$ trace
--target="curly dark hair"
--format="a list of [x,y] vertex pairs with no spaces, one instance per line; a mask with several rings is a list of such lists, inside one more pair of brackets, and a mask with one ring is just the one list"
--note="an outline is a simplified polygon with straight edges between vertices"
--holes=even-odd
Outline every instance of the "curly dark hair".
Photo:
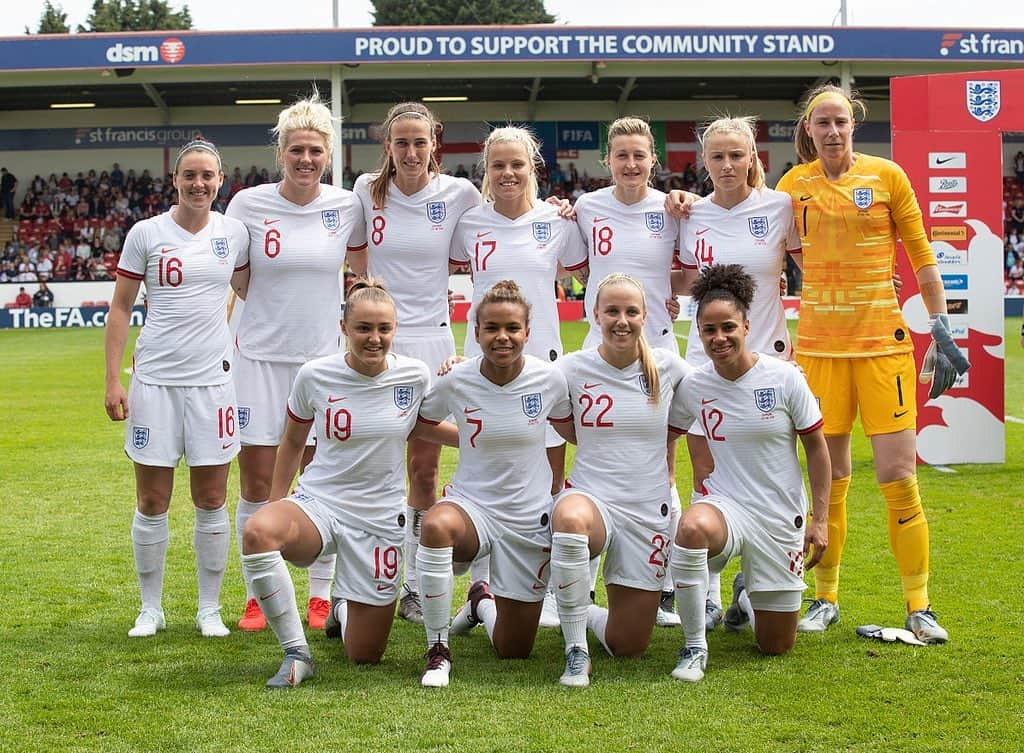
[[691,294],[697,304],[696,316],[699,316],[705,306],[712,301],[719,300],[732,303],[747,318],[756,288],[756,283],[740,264],[715,264],[702,270],[698,279],[693,283]]

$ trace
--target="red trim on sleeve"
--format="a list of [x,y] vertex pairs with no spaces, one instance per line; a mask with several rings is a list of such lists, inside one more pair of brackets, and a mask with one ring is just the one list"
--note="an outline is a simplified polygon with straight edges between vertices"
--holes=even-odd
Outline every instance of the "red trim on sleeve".
[[564,268],[568,271],[574,271],[583,268],[589,264],[589,258],[580,264]]
[[368,249],[368,243],[364,243],[359,246],[347,246],[347,251],[363,251]]
[[680,261],[680,265],[682,269],[692,270],[696,270],[699,269],[699,265],[690,265]]
[[792,255],[795,254],[801,254],[802,252],[802,246],[795,249],[787,249],[787,253]]
[[250,265],[248,261],[244,265],[237,267],[233,268],[235,272],[244,271],[244,270],[249,268]]
[[436,421],[426,418],[422,415],[418,415],[417,420],[424,423],[435,426],[440,424],[442,421]]
[[139,281],[144,280],[144,275],[140,275],[133,272],[131,272],[120,267],[116,267],[116,275],[122,275],[130,279]]
[[671,425],[668,426],[669,431],[680,435],[688,433],[686,429],[682,429]]
[[567,417],[556,418],[549,415],[548,420],[549,422],[558,423],[566,423],[572,421],[573,415],[570,413]]
[[802,430],[797,430],[797,434],[803,435],[811,433],[823,426],[823,419],[821,419],[810,427]]
[[290,409],[290,407],[286,406],[286,410],[288,417],[296,422],[304,424],[310,424],[313,422],[313,418],[306,419],[298,416],[293,413]]
[[468,266],[470,262],[467,260],[457,260],[450,257],[448,258],[449,263],[458,266]]

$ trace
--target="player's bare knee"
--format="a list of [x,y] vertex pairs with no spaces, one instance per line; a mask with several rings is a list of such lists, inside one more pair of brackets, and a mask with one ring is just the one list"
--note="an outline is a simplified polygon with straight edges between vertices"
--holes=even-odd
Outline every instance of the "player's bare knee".
[[795,644],[796,637],[794,633],[793,635],[784,635],[762,636],[756,638],[759,650],[763,654],[771,656],[778,656],[783,655],[791,651]]
[[243,530],[242,543],[243,554],[252,554],[279,550],[281,546],[280,536],[267,516],[256,514],[247,521]]
[[681,547],[692,548],[708,548],[710,531],[715,519],[707,511],[702,509],[705,505],[694,505],[686,510],[680,519],[675,536],[675,543]]
[[554,510],[553,519],[553,529],[558,532],[585,535],[590,535],[593,521],[591,512],[577,499],[569,499],[559,503]]
[[422,545],[434,548],[454,546],[455,533],[460,522],[458,514],[444,505],[434,507],[423,516],[421,524],[420,540]]
[[140,489],[137,494],[137,508],[142,515],[153,516],[160,515],[168,511],[170,502],[170,496],[156,490],[148,490]]
[[345,649],[347,658],[354,664],[363,665],[379,664],[382,658],[384,651],[384,647],[366,647],[352,648],[346,645]]

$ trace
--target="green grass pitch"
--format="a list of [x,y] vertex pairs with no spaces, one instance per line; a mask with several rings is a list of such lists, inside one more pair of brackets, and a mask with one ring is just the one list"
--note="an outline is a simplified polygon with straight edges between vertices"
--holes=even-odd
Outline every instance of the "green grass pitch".
[[[1021,608],[1021,563],[1024,559],[1024,424],[1007,422],[1007,464],[956,467],[953,474],[922,467],[919,478],[931,529],[932,601],[952,639],[946,646],[922,648],[869,642],[853,634],[859,623],[903,624],[898,575],[888,547],[884,503],[875,487],[867,442],[855,433],[848,543],[842,569],[842,623],[822,635],[801,635],[791,656],[760,657],[749,634],[712,633],[707,678],[694,687],[669,678],[681,641],[680,630],[657,629],[648,653],[640,660],[610,660],[593,641],[593,685],[580,693],[556,685],[563,665],[560,633],[543,629],[529,661],[498,661],[481,630],[452,642],[455,659],[451,688],[437,692],[418,687],[425,646],[421,628],[397,621],[382,665],[356,668],[345,661],[340,646],[309,636],[320,669],[316,678],[291,692],[268,692],[262,685],[279,665],[280,652],[271,632],[202,640],[193,626],[196,593],[187,474],[180,470],[171,513],[171,537],[164,600],[169,629],[150,640],[126,638],[139,604],[129,540],[134,487],[130,464],[121,451],[123,426],[110,423],[103,412],[102,331],[0,331],[0,385],[4,394],[0,458],[0,751],[616,751],[858,751],[1014,751],[1024,749],[1024,620]],[[1024,359],[1017,320],[1007,320],[1007,414],[1024,419]],[[234,542],[222,597],[226,623],[236,622],[245,596]],[[567,350],[582,341],[582,326],[563,326]],[[690,468],[681,456],[678,486],[688,489]],[[233,468],[228,497],[232,515],[237,497],[237,474]],[[454,456],[446,451],[442,476],[451,475]],[[305,595],[305,574],[296,572],[297,593]],[[734,565],[723,576],[726,600]]]

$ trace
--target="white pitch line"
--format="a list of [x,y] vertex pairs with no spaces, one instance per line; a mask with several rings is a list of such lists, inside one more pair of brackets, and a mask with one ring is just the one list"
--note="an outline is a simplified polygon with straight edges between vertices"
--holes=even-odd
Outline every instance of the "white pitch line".
[[1007,415],[1005,417],[1005,421],[1020,424],[1024,424],[1024,419],[1013,416]]
[[932,465],[931,467],[935,470],[940,472],[954,474],[959,473],[955,469],[942,465]]

